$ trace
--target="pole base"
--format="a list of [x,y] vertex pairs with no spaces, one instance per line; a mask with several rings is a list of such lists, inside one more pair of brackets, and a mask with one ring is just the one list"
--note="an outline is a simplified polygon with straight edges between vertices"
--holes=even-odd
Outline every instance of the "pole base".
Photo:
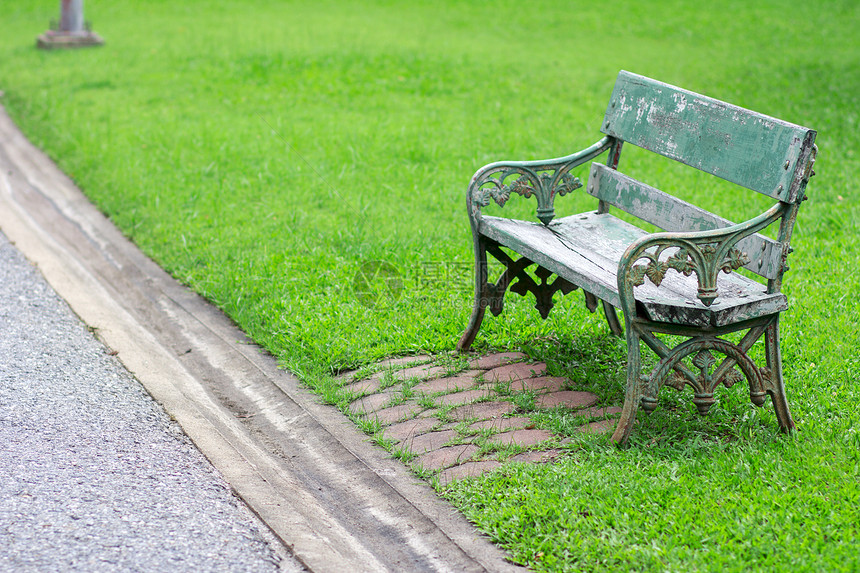
[[104,40],[97,34],[91,31],[77,32],[61,32],[53,30],[49,30],[37,37],[36,43],[38,48],[50,50],[53,49],[65,49],[96,46],[104,45]]

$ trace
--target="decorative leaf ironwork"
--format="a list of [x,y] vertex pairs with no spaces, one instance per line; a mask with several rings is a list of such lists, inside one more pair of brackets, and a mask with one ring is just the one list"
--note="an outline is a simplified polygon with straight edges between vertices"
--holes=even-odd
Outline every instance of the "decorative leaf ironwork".
[[[662,250],[659,248],[655,256],[645,255],[650,259],[646,270],[638,274],[646,276],[658,287],[668,269],[673,269],[687,276],[703,271],[686,248],[680,248],[670,257],[660,264],[656,260]],[[720,266],[720,270],[728,274],[742,267],[750,262],[749,256],[745,253],[736,248],[732,248]],[[714,245],[704,245],[700,250],[703,257],[707,262],[712,263],[716,253]],[[644,283],[634,281],[634,285],[638,286]],[[638,264],[634,269],[641,268]]]
[[[510,197],[510,186],[504,186],[500,188],[491,188],[487,190],[488,198],[492,198],[498,205],[503,207],[506,203]],[[489,200],[487,200],[487,204],[489,204]]]
[[569,173],[563,173],[560,183],[556,186],[556,195],[563,196],[577,189],[582,187],[582,181],[577,177],[573,176]]
[[502,188],[508,190],[508,197],[512,191],[526,198],[531,197],[536,191],[527,177],[521,176],[509,185]]
[[667,263],[659,263],[655,260],[651,260],[645,269],[645,274],[655,286],[660,286],[665,275],[669,267]]
[[639,286],[644,284],[644,280],[646,269],[645,265],[637,265],[632,268],[629,276],[631,281],[634,286]]
[[710,369],[716,361],[712,354],[707,350],[702,350],[697,354],[693,360],[693,364],[700,370],[701,370],[704,376]]
[[687,382],[686,378],[682,375],[677,372],[672,372],[667,378],[664,384],[669,386],[679,391],[683,391]]
[[[528,173],[517,170],[506,170],[487,177],[473,192],[473,202],[479,209],[488,206],[492,200],[502,208],[507,202],[513,193],[529,198],[535,196],[538,202],[537,215],[544,224],[548,224],[554,217],[554,209],[553,205],[555,196],[563,196],[581,187],[582,183],[580,179],[567,172],[559,174],[559,170],[551,170],[539,173]],[[507,179],[517,177],[508,183],[504,183]]]
[[728,274],[749,263],[750,261],[749,256],[745,253],[736,248],[730,250],[726,259],[723,263],[721,267],[724,273]]
[[473,193],[473,200],[474,204],[480,208],[486,207],[490,204],[491,196],[491,188],[478,188]]
[[681,248],[666,261],[667,267],[682,273],[686,276],[690,276],[694,272],[695,268],[691,257],[687,249]]
[[[718,338],[707,336],[692,339],[677,346],[666,355],[653,370],[649,379],[644,385],[641,404],[648,413],[656,409],[658,389],[665,384],[681,391],[686,384],[692,386],[694,393],[693,402],[701,414],[706,414],[714,403],[714,390],[721,384],[729,387],[746,378],[749,383],[751,400],[757,405],[762,405],[766,394],[768,375],[765,368],[759,368],[746,353],[742,347]],[[721,368],[714,368],[717,362],[714,352],[724,355],[727,359],[731,359],[740,371],[731,367],[717,378],[713,377]],[[680,361],[688,356],[692,356],[692,364],[700,371],[697,375],[688,370],[686,376],[679,374],[679,370],[684,368]]]
[[[646,276],[656,286],[660,286],[668,270],[672,269],[686,276],[696,273],[698,280],[699,288],[698,298],[708,307],[717,297],[716,276],[720,270],[728,274],[750,262],[748,255],[736,248],[731,248],[722,261],[717,264],[717,256],[720,251],[719,244],[704,244],[698,245],[687,242],[687,246],[680,246],[667,239],[666,243],[659,243],[652,246],[650,251],[645,251],[639,254],[639,258],[648,260],[647,265],[635,265],[630,268],[629,279],[634,287],[642,285]],[[659,259],[665,250],[678,246],[676,251],[663,261]]]
[[736,384],[744,379],[742,374],[735,369],[733,368],[729,370],[723,375],[719,382],[723,384],[726,388],[730,388]]
[[534,270],[535,279],[526,272],[527,268],[535,264],[525,256],[515,260],[495,245],[488,245],[488,252],[505,265],[505,271],[496,283],[489,282],[483,285],[482,296],[488,300],[488,305],[492,313],[497,316],[501,313],[503,306],[503,296],[507,289],[522,296],[532,293],[535,297],[536,302],[535,307],[540,313],[545,320],[554,305],[553,300],[554,294],[559,291],[566,295],[579,288],[576,285],[558,276],[550,283],[549,279],[553,276],[552,272],[543,267],[539,266]]

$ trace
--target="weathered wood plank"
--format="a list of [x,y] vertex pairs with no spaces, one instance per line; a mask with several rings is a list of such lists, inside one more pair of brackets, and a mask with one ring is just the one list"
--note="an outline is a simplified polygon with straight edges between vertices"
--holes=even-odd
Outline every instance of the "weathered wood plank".
[[812,130],[622,70],[619,75],[601,127],[601,132],[676,160],[776,199],[787,202],[797,202],[800,177],[794,177],[806,168],[805,160],[817,134]]
[[[547,226],[538,223],[484,216],[480,228],[481,234],[522,255],[616,307],[620,306],[617,288],[617,265],[628,245],[646,232],[609,214],[584,213],[559,219]],[[783,294],[766,294],[764,286],[736,273],[720,276],[718,285],[719,297],[711,307],[705,307],[696,297],[698,287],[695,275],[688,277],[673,271],[666,275],[660,288],[648,282],[636,288],[635,295],[649,319],[703,327],[720,326],[777,312],[788,307]]]
[[[734,223],[632,178],[598,163],[593,163],[586,191],[591,195],[664,230],[674,232],[701,231],[730,227]],[[757,233],[739,241],[738,248],[749,255],[750,262],[743,267],[767,279],[776,278],[780,272],[782,245],[778,242]]]

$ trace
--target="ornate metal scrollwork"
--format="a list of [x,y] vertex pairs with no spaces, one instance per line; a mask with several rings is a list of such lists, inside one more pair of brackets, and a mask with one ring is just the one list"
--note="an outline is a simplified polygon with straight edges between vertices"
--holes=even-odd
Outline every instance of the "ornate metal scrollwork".
[[491,163],[481,168],[473,177],[469,187],[468,196],[469,212],[473,225],[480,219],[480,210],[492,201],[504,206],[512,192],[528,197],[536,196],[538,204],[537,209],[537,218],[547,226],[554,217],[554,199],[556,195],[563,196],[582,186],[582,182],[570,172],[577,167],[594,159],[612,147],[616,140],[610,136],[606,136],[588,147],[568,156],[551,159],[532,161],[504,161]]
[[[707,337],[689,340],[679,345],[660,361],[645,384],[641,401],[644,410],[649,413],[656,408],[659,389],[665,384],[681,391],[688,384],[694,389],[694,401],[700,414],[706,414],[714,403],[714,390],[720,385],[731,387],[745,377],[749,384],[751,401],[759,407],[763,404],[767,389],[772,388],[769,371],[756,365],[739,346],[718,338]],[[733,359],[743,374],[731,367],[717,377],[713,376],[720,370],[712,368],[717,363],[711,351],[715,351]],[[685,376],[673,371],[684,358],[694,354],[692,363],[699,371],[698,376]]]
[[[564,169],[535,172],[521,168],[515,169],[511,168],[490,174],[484,178],[480,185],[474,188],[473,203],[481,208],[489,205],[491,200],[500,206],[504,206],[513,192],[527,198],[534,196],[538,199],[537,218],[547,226],[554,217],[554,197],[563,196],[581,187],[582,183],[580,179],[572,175]],[[509,183],[504,183],[507,179],[518,175],[518,177]]]
[[[698,284],[697,296],[706,306],[710,306],[717,297],[716,285],[719,271],[728,273],[750,263],[749,255],[735,247],[738,242],[769,225],[784,215],[787,208],[784,203],[778,203],[760,215],[744,223],[706,231],[678,233],[666,232],[647,235],[630,245],[619,263],[619,293],[624,311],[635,313],[634,287],[643,284],[646,276],[658,287],[669,269],[673,269],[687,276],[696,272]],[[678,249],[662,262],[660,258],[669,247]],[[635,264],[642,259],[647,259],[647,265]]]
[[529,292],[533,293],[537,301],[535,307],[539,312],[542,318],[546,319],[554,304],[552,300],[554,293],[560,290],[565,295],[579,288],[563,278],[557,277],[551,284],[547,281],[552,275],[551,271],[539,266],[535,271],[535,275],[541,280],[540,284],[533,280],[530,276],[523,272],[517,275],[517,280],[510,288],[511,291],[524,296]]
[[554,305],[552,299],[554,294],[559,291],[566,295],[579,287],[560,277],[556,277],[555,281],[547,282],[554,273],[540,266],[534,271],[536,276],[540,279],[540,284],[524,271],[535,263],[524,257],[515,260],[510,257],[496,245],[488,245],[487,249],[494,257],[505,265],[506,270],[495,284],[490,282],[486,283],[483,288],[483,295],[490,310],[496,317],[503,311],[503,296],[509,285],[511,291],[525,297],[530,291],[536,298],[536,308],[545,320]]
[[647,265],[632,265],[629,276],[634,287],[644,284],[646,276],[655,286],[660,286],[667,271],[672,269],[687,276],[696,273],[699,284],[697,296],[706,306],[710,306],[717,297],[716,276],[720,270],[727,274],[749,263],[749,255],[733,247],[718,261],[718,253],[724,251],[719,244],[708,244],[698,245],[688,241],[666,260],[660,262],[660,257],[667,248],[678,247],[678,241],[654,244],[652,252],[645,251],[638,255],[637,259],[648,259]]

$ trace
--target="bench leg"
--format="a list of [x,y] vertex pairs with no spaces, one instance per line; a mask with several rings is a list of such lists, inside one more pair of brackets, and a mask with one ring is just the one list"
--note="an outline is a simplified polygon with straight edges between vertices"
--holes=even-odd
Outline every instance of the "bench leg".
[[642,382],[640,378],[641,366],[641,353],[639,335],[626,319],[627,344],[628,348],[627,378],[624,402],[620,418],[611,439],[619,446],[625,446],[634,425],[636,413],[641,400],[642,390]]
[[779,318],[776,318],[772,324],[768,327],[765,334],[767,367],[770,371],[771,377],[768,392],[771,396],[775,411],[781,430],[787,433],[793,431],[795,427],[790,411],[785,391],[782,368],[779,328]]
[[612,334],[619,337],[624,334],[624,330],[620,323],[615,307],[605,301],[601,301],[605,316],[609,327]]
[[[467,327],[457,345],[457,350],[461,352],[465,352],[469,350],[480,328],[487,308],[481,304],[480,300],[476,300],[470,320]],[[479,299],[482,297],[475,297]]]
[[457,345],[457,350],[461,352],[468,351],[472,344],[481,326],[485,314],[488,301],[486,299],[486,289],[488,277],[487,258],[487,252],[485,244],[481,240],[476,240],[474,245],[475,249],[475,297],[473,309],[468,325]]

